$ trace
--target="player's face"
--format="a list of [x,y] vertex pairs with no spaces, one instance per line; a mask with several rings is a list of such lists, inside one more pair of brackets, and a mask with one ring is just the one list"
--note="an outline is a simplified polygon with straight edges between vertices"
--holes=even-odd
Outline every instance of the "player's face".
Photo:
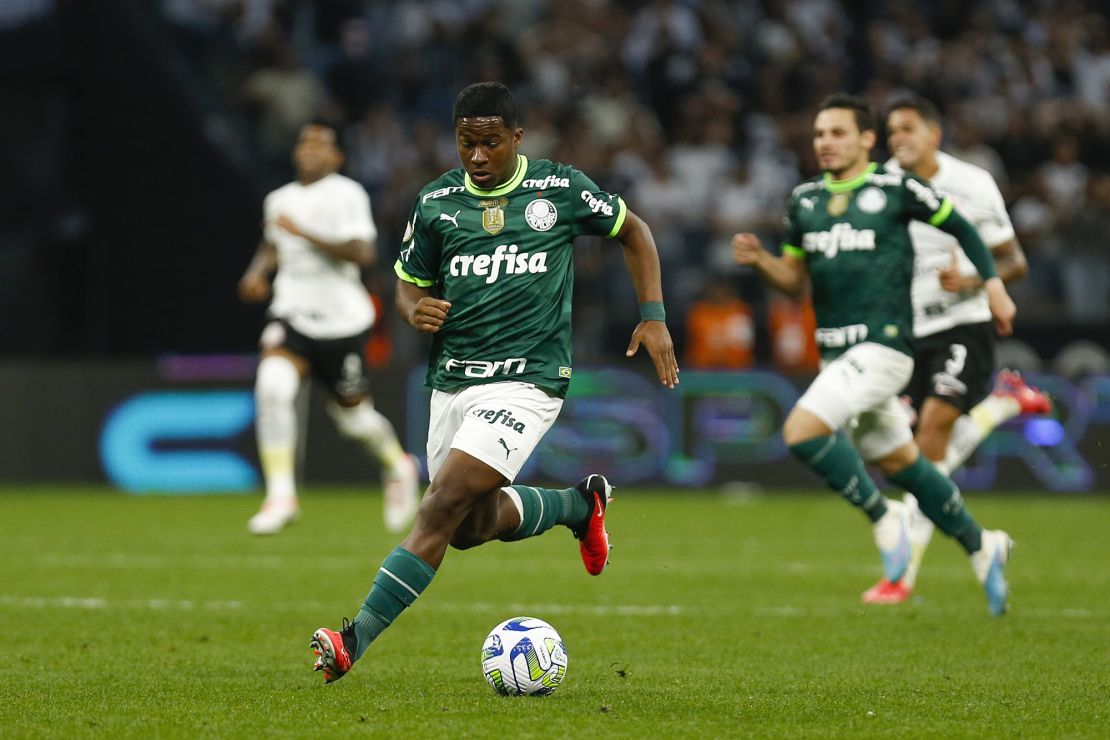
[[839,108],[830,108],[819,112],[815,120],[813,134],[814,153],[821,168],[838,179],[843,175],[853,176],[866,165],[875,142],[875,132],[869,129],[861,132],[852,110]]
[[456,144],[462,165],[475,185],[484,190],[494,189],[511,178],[517,168],[517,149],[522,137],[522,129],[509,129],[500,117],[459,118],[456,124]]
[[309,124],[302,128],[293,151],[293,162],[298,174],[298,179],[318,179],[338,169],[343,159],[335,138],[335,131],[328,127]]
[[902,107],[891,112],[887,120],[888,148],[903,169],[912,172],[917,170],[922,165],[932,161],[939,145],[940,133],[939,127],[926,121],[917,110]]

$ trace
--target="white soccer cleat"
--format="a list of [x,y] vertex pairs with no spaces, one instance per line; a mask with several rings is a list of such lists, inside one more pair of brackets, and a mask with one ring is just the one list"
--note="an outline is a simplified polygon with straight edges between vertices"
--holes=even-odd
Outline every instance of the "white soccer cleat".
[[900,580],[906,572],[911,559],[911,550],[909,536],[909,508],[902,501],[886,500],[887,511],[879,520],[873,523],[873,532],[876,545],[880,552],[885,578],[892,583]]
[[279,533],[285,526],[294,522],[299,516],[299,506],[297,500],[295,497],[287,499],[267,499],[263,504],[260,510],[248,521],[248,530],[254,535],[267,535]]
[[984,530],[982,533],[981,548],[970,555],[971,564],[977,578],[982,585],[987,596],[989,609],[993,616],[1002,616],[1008,609],[1009,586],[1003,574],[1014,543],[1008,534],[1001,530]]
[[415,517],[420,501],[420,470],[418,462],[412,455],[406,454],[395,468],[386,473],[383,482],[384,512],[384,521],[386,529],[392,533],[401,533],[408,529]]
[[903,497],[903,502],[907,505],[909,530],[909,539],[911,551],[911,559],[906,572],[902,580],[910,592],[914,588],[917,576],[927,548],[935,529],[935,525],[921,512],[917,500],[912,494],[906,493]]

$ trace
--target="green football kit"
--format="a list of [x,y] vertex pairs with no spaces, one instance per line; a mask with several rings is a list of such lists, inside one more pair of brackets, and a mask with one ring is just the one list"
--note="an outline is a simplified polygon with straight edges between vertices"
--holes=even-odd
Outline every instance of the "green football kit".
[[448,172],[422,189],[412,210],[395,272],[400,279],[431,290],[452,304],[443,327],[434,335],[426,383],[431,388],[448,391],[475,384],[512,380],[532,384],[557,397],[565,397],[571,375],[571,313],[573,282],[573,240],[583,234],[614,237],[623,224],[628,210],[621,197],[601,191],[586,175],[571,166],[519,156],[516,171],[504,185],[488,191],[477,188],[461,167]]
[[866,341],[881,344],[913,356],[913,313],[910,290],[915,255],[907,224],[912,220],[920,220],[956,236],[984,280],[996,275],[991,255],[972,225],[954,210],[952,201],[938,194],[926,181],[905,173],[889,173],[874,162],[856,178],[834,182],[827,173],[797,186],[790,197],[786,215],[787,231],[782,251],[804,261],[811,279],[817,323],[816,339],[825,360],[840,355],[852,346]]

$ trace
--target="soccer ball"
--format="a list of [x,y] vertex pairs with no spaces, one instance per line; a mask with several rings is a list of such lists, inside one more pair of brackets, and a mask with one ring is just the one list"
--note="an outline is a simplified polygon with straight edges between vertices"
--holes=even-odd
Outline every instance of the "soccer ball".
[[547,695],[553,693],[563,680],[567,671],[568,657],[562,638],[551,625],[540,619],[522,616],[507,620],[494,627],[486,638],[481,652],[482,670],[487,681],[496,693],[509,696],[522,695]]

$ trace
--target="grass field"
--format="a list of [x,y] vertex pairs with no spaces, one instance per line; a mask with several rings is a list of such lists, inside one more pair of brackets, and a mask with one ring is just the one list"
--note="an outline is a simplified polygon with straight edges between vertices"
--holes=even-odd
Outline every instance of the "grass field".
[[[324,687],[307,646],[312,630],[354,615],[382,558],[397,541],[380,528],[380,499],[343,490],[309,490],[301,523],[274,538],[251,538],[244,525],[259,500],[247,497],[133,498],[100,489],[0,489],[0,737],[270,737],[363,735],[385,737],[784,737],[879,736],[1110,737],[1110,497],[971,496],[970,505],[982,522],[1007,528],[1019,543],[1010,568],[1013,610],[1003,619],[992,619],[965,558],[952,542],[935,541],[925,562],[914,604],[863,608],[857,596],[879,573],[864,518],[831,494],[783,494],[741,498],[705,493],[619,490],[609,519],[615,545],[611,567],[598,579],[585,575],[569,532],[560,528],[534,540],[450,553],[433,585],[342,681]],[[524,614],[552,621],[567,642],[571,665],[562,688],[550,698],[502,698],[492,694],[479,671],[479,651],[487,630],[505,618]]]

